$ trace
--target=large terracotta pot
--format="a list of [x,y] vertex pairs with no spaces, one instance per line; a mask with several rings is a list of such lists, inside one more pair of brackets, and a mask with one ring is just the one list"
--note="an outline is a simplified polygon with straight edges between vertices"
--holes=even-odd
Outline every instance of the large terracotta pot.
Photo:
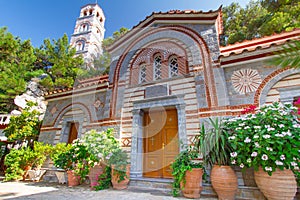
[[70,171],[67,171],[68,177],[68,186],[71,187],[76,186],[80,184],[80,176],[76,175],[75,174],[72,170],[68,170]]
[[201,168],[194,168],[190,171],[186,171],[185,179],[186,181],[185,185],[182,183],[181,182],[181,187],[183,195],[184,196],[188,198],[200,198],[200,194],[202,190],[202,181],[203,169]]
[[272,173],[272,176],[270,176],[261,168],[259,168],[259,170],[254,172],[254,175],[257,186],[268,200],[290,200],[294,199],[294,197],[297,191],[297,185],[294,173],[290,170],[284,169],[286,170],[281,170],[277,169],[276,171]]
[[103,166],[99,164],[100,165],[95,165],[94,167],[90,168],[89,177],[90,181],[90,185],[92,189],[93,188],[99,184],[98,181],[99,177],[103,172],[104,167]]
[[218,196],[219,200],[234,200],[238,188],[238,184],[237,177],[233,169],[229,166],[224,166],[214,165],[211,171],[211,179],[212,185]]
[[126,170],[126,175],[125,180],[119,181],[119,175],[115,173],[115,168],[114,170],[115,166],[113,164],[112,166],[111,177],[111,181],[114,189],[120,190],[128,188],[127,187],[129,182],[130,172],[130,165],[127,165],[125,170]]

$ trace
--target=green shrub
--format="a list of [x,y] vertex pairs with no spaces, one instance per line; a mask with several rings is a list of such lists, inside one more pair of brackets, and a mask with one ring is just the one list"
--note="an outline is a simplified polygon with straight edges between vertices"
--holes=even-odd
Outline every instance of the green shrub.
[[37,168],[41,167],[49,155],[52,149],[51,145],[45,144],[38,142],[34,142],[34,150],[29,147],[23,147],[20,149],[11,149],[9,153],[6,155],[4,163],[7,168],[5,172],[5,179],[6,181],[13,180],[17,180],[21,179],[25,172],[26,167],[28,166],[32,168]]

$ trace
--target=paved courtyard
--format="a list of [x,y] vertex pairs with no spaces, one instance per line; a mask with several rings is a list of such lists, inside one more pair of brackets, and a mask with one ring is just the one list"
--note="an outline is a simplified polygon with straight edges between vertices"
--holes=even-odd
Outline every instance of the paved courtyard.
[[[113,200],[167,200],[184,199],[183,197],[175,198],[168,194],[158,191],[153,190],[149,191],[143,190],[143,191],[130,188],[126,190],[117,191],[112,189],[100,191],[91,191],[88,185],[83,185],[71,188],[64,185],[60,185],[56,183],[32,182],[0,182],[0,199],[31,200],[55,200],[57,199],[62,200],[66,199],[75,200],[90,200],[94,199]],[[202,197],[201,199],[210,200],[216,200],[216,198],[206,198]]]

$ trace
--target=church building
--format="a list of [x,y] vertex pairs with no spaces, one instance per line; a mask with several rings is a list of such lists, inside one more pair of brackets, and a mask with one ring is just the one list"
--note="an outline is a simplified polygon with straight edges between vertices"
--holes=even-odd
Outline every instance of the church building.
[[[46,114],[44,118],[39,140],[53,144],[63,142],[70,143],[74,139],[80,137],[90,130],[95,129],[100,131],[109,128],[114,128],[116,137],[130,156],[131,162],[131,179],[146,178],[171,178],[170,164],[178,153],[187,145],[191,144],[195,136],[199,134],[201,123],[211,117],[221,117],[238,115],[245,108],[251,105],[259,106],[276,101],[292,102],[300,96],[300,69],[283,68],[271,65],[267,61],[273,57],[272,53],[278,51],[288,42],[295,39],[299,39],[300,29],[295,30],[226,46],[220,46],[219,37],[222,33],[222,13],[220,8],[214,11],[172,10],[165,12],[154,12],[141,21],[128,32],[106,49],[111,55],[110,71],[108,75],[100,76],[78,81],[77,85],[69,89],[59,90],[46,94],[45,98],[48,103]],[[76,47],[78,54],[83,54],[87,63],[101,55],[102,51],[101,45],[105,30],[104,26],[105,18],[102,9],[96,4],[89,4],[82,7],[71,40],[71,45]]]

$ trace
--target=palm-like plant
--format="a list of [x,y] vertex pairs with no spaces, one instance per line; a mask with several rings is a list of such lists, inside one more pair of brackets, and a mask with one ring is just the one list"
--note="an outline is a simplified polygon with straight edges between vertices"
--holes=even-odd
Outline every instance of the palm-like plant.
[[287,46],[283,46],[283,49],[277,53],[276,54],[277,56],[273,59],[270,62],[275,65],[280,65],[283,67],[289,67],[296,68],[300,68],[300,41],[298,40],[294,40],[287,44]]
[[228,140],[226,134],[223,130],[223,128],[222,121],[218,118],[213,119],[209,118],[209,123],[210,127],[206,130],[203,123],[201,129],[197,146],[199,147],[203,156],[204,163],[206,163],[210,165],[211,166],[215,164],[220,165],[229,165],[230,163],[230,151],[231,147],[229,145]]

